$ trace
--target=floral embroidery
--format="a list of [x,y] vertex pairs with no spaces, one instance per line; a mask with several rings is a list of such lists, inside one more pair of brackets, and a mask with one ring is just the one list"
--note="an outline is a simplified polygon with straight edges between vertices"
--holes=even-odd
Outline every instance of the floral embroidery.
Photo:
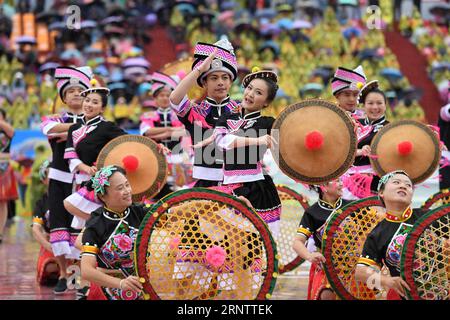
[[113,166],[107,166],[100,169],[100,170],[96,172],[94,177],[92,178],[91,179],[95,194],[105,194],[105,187],[110,185],[108,179],[113,173],[113,172],[117,170],[117,168]]
[[126,270],[129,274],[133,274],[134,270],[134,251],[133,253],[134,244],[137,234],[137,230],[132,229],[125,221],[121,221],[115,231],[102,247],[101,252],[103,256],[109,264],[111,268],[118,269],[122,268]]
[[126,235],[124,234],[119,234],[115,236],[114,236],[113,240],[114,242],[121,251],[124,252],[128,251],[132,249],[132,239]]
[[[134,243],[136,240],[138,230],[131,227],[124,221],[122,219],[113,233],[101,248],[101,254],[108,263],[110,268],[117,269],[122,269],[130,275],[134,275]],[[115,288],[106,288],[102,287],[104,294],[111,300],[132,300],[139,299],[143,296],[141,294],[137,294],[131,291],[125,291]]]
[[407,236],[411,229],[412,225],[402,223],[390,242],[386,251],[386,262],[395,267],[400,272],[400,262],[403,245]]

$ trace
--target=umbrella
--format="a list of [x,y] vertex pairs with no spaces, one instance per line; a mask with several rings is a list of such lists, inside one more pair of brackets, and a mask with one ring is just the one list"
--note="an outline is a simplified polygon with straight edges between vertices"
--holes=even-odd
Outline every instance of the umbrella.
[[141,57],[137,57],[133,58],[129,58],[122,62],[122,66],[123,68],[134,67],[142,67],[147,69],[150,68],[150,64],[145,58]]
[[355,8],[358,4],[358,1],[356,0],[339,0],[338,3],[339,5],[350,6],[355,6]]
[[302,88],[301,88],[299,93],[302,98],[306,95],[310,95],[319,96],[322,92],[324,90],[324,86],[322,84],[316,83],[308,83]]
[[234,12],[232,10],[228,10],[223,12],[217,17],[217,19],[219,22],[223,22],[234,17]]
[[91,46],[87,48],[84,51],[85,54],[97,54],[102,53],[102,50],[99,48],[93,47]]
[[278,35],[281,31],[281,30],[277,25],[273,24],[268,24],[261,26],[261,30],[260,33],[263,35]]
[[58,12],[54,11],[50,10],[52,11],[43,12],[39,13],[36,17],[36,20],[39,21],[48,21],[53,19],[58,20],[59,20],[62,18],[60,14]]
[[399,80],[404,77],[403,76],[402,74],[398,69],[390,68],[385,68],[381,70],[380,75],[384,77],[390,81],[394,81]]
[[126,89],[126,87],[127,87],[125,82],[108,82],[108,87],[111,91],[122,90]]
[[306,20],[296,20],[293,22],[292,29],[309,29],[313,27],[312,23]]
[[104,33],[107,34],[117,34],[121,35],[125,34],[125,29],[120,27],[116,27],[111,25],[108,25],[105,29]]
[[309,16],[313,16],[317,14],[321,14],[322,12],[322,10],[316,2],[307,0],[302,2],[298,5],[298,8],[303,9],[301,10]]
[[49,31],[61,29],[64,29],[66,27],[66,23],[61,21],[56,21],[58,22],[54,22],[49,25],[48,28]]
[[448,4],[443,3],[441,4],[436,5],[429,9],[429,12],[434,15],[444,17],[450,14],[450,5]]
[[286,3],[281,3],[283,4],[278,4],[276,7],[277,11],[281,13],[289,13],[294,11],[293,7],[290,4]]
[[236,5],[235,1],[226,1],[221,4],[221,9],[225,11],[228,10],[233,10],[236,6]]
[[268,8],[266,9],[258,9],[256,12],[255,17],[259,19],[265,18],[270,19],[274,18],[277,14],[277,13],[274,9]]
[[151,91],[151,84],[147,82],[144,82],[140,84],[138,88],[138,95],[141,96],[147,93],[147,92]]
[[276,92],[276,96],[277,100],[279,98],[290,98],[282,89],[278,89],[277,94]]
[[96,28],[97,26],[97,22],[92,20],[86,20],[80,23],[80,28],[84,29],[91,28]]
[[358,53],[358,56],[361,62],[365,60],[374,60],[382,58],[377,54],[377,49],[373,49],[367,48]]
[[401,99],[420,100],[421,96],[422,98],[423,91],[422,89],[411,86],[411,87],[404,89],[402,89],[400,93],[400,97]]
[[271,49],[275,56],[276,57],[278,57],[280,53],[280,49],[279,45],[275,42],[270,40],[263,43],[259,50],[261,52],[265,50],[266,49]]
[[55,62],[47,62],[40,66],[39,71],[39,73],[45,72],[46,71],[55,69],[60,66],[60,64]]
[[65,50],[61,55],[60,58],[63,60],[78,59],[82,59],[82,54],[76,49],[67,49],[69,50]]
[[23,35],[25,36],[20,36],[15,39],[15,42],[18,44],[36,44],[36,40],[35,37],[29,36],[27,36]]
[[284,18],[277,21],[277,25],[279,28],[287,30],[292,29],[293,25],[293,21],[292,20],[287,18]]
[[100,24],[103,25],[107,25],[113,23],[120,23],[124,21],[124,18],[121,16],[110,16],[102,20]]
[[322,66],[313,70],[311,74],[312,77],[318,77],[322,78],[323,83],[328,83],[331,78],[332,78],[334,73],[334,69],[332,67],[326,66]]
[[343,35],[346,39],[350,39],[352,36],[359,37],[363,34],[362,33],[361,29],[354,27],[348,27],[350,28],[346,28],[342,33]]
[[444,61],[446,62],[439,62],[433,63],[432,68],[432,69],[431,73],[433,74],[441,72],[444,72],[448,70],[450,71],[450,62]]
[[15,12],[15,8],[7,4],[2,4],[0,7],[2,8],[3,12],[4,15],[10,18],[12,18],[14,16]]
[[181,12],[187,14],[192,14],[192,15],[196,13],[196,7],[192,4],[185,3],[181,3],[179,4],[175,4],[176,8]]
[[100,75],[102,77],[108,77],[109,73],[109,72],[105,65],[100,65],[98,66],[94,69],[94,73]]

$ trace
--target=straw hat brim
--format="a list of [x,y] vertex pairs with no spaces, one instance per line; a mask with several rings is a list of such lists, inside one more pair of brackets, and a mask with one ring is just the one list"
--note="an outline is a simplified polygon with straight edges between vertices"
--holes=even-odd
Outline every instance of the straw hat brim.
[[[357,140],[352,119],[341,109],[333,103],[318,99],[310,99],[287,107],[279,116],[273,124],[272,135],[278,143],[277,149],[271,149],[272,153],[280,168],[286,175],[297,181],[312,184],[321,184],[336,179],[346,172],[353,163],[357,148]],[[305,142],[309,133],[317,131],[323,138],[322,146],[318,149],[312,150],[307,147]]]
[[[430,177],[438,167],[441,155],[437,134],[427,126],[419,122],[411,120],[404,120],[389,124],[381,129],[375,136],[371,144],[372,153],[377,157],[370,159],[373,169],[381,176],[394,170],[403,170],[407,172],[413,183],[419,183]],[[409,142],[412,146],[412,150],[406,154],[401,155],[397,147],[403,142]]]
[[[157,144],[149,138],[137,135],[123,135],[111,140],[100,152],[97,159],[97,167],[99,168],[110,165],[116,165],[124,168],[127,172],[127,178],[132,188],[133,197],[133,201],[141,201],[142,197],[151,198],[160,192],[166,181],[168,168],[166,160],[164,155],[158,152]],[[124,165],[123,161],[126,156],[134,156],[139,161],[136,169],[132,171],[127,171]]]

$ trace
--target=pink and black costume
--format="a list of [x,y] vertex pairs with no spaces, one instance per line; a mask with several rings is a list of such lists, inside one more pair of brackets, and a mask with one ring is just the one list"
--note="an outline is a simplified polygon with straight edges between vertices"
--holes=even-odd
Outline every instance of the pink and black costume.
[[[63,204],[64,199],[72,193],[73,184],[76,178],[76,174],[70,171],[68,161],[64,158],[64,154],[66,142],[57,142],[49,131],[58,124],[69,123],[77,124],[82,121],[83,115],[79,115],[68,112],[59,115],[55,115],[44,117],[41,126],[41,131],[48,137],[52,152],[52,159],[49,170],[49,182],[48,191],[50,216],[49,220],[50,224],[50,241],[54,255],[57,256],[64,255],[68,258],[79,258],[79,251],[74,247],[74,243],[79,231],[71,227],[73,217],[65,208]],[[91,87],[91,72],[89,67],[74,68],[68,67],[60,67],[55,70],[55,78],[57,81],[57,87],[60,97],[64,100],[64,92],[71,87],[78,86],[87,89]]]
[[[185,126],[187,130],[190,134],[194,144],[201,142],[211,136],[218,120],[223,114],[231,114],[237,112],[238,108],[238,103],[227,97],[222,101],[216,101],[209,97],[199,103],[191,102],[186,95],[178,105],[171,104],[172,109],[176,112],[179,119]],[[193,178],[197,180],[195,187],[211,187],[216,186],[223,181],[223,158],[222,153],[214,143],[194,150],[194,155]],[[209,70],[200,75],[197,81],[200,86],[202,85],[201,80],[209,74],[216,71],[228,72],[233,82],[237,76],[237,61],[231,44],[226,40],[220,40],[213,45],[204,43],[198,43],[195,48],[194,56],[195,60],[191,69],[198,67],[217,47],[218,51],[216,57],[213,61]]]
[[[94,165],[101,150],[108,142],[117,137],[127,133],[113,123],[106,120],[100,115],[87,121],[83,117],[82,121],[72,126],[69,131],[64,155],[64,159],[68,160],[71,172],[75,172],[77,166],[81,163],[91,166]],[[82,184],[78,191],[72,194],[65,199],[67,201],[80,210],[88,214],[102,206],[101,202],[97,200],[93,191],[89,192]],[[73,227],[79,229],[83,228],[85,221],[75,215],[72,222]],[[77,182],[79,185],[91,178],[86,173],[80,173],[80,178]]]

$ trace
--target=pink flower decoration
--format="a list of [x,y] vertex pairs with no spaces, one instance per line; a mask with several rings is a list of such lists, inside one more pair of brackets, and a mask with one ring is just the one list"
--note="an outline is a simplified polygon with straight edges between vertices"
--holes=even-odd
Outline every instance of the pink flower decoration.
[[401,245],[403,245],[406,238],[406,235],[402,235],[400,236],[399,236],[396,238],[396,242]]
[[210,248],[209,248],[206,253],[206,259],[208,263],[212,266],[217,268],[218,267],[222,266],[225,261],[226,257],[226,251],[222,248],[218,246],[214,246]]
[[176,249],[176,247],[177,249],[180,242],[180,238],[181,237],[177,236],[173,238],[172,238],[169,243],[169,248],[172,250]]
[[114,237],[114,242],[121,251],[124,252],[130,251],[132,248],[132,239],[126,235],[124,234],[119,234]]

